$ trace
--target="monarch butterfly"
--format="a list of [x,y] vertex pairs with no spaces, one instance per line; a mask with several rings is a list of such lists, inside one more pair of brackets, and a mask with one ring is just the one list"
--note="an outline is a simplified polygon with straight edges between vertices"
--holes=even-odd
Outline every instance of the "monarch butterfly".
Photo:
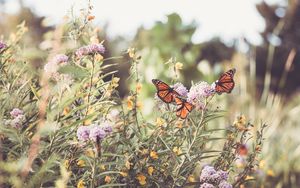
[[236,69],[230,69],[230,70],[222,74],[218,80],[216,81],[215,82],[215,92],[219,94],[226,93],[231,93],[235,85],[235,83],[233,79],[234,75],[236,71]]
[[170,103],[174,101],[174,97],[180,95],[174,90],[175,89],[171,87],[167,84],[157,79],[152,79],[153,84],[156,86],[157,90],[157,95],[162,101],[166,103]]
[[181,118],[182,119],[186,119],[188,115],[192,110],[193,109],[193,105],[190,103],[185,100],[187,99],[183,99],[181,98],[176,96],[175,99],[175,101],[178,107],[177,108],[176,112],[176,116]]

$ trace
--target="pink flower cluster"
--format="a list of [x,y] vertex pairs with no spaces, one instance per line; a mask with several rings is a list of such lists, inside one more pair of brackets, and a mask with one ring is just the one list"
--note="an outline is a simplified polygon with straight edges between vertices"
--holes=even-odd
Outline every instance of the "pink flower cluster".
[[200,188],[217,188],[215,187],[222,188],[232,188],[232,186],[231,184],[227,182],[228,178],[228,172],[221,170],[217,171],[211,166],[206,166],[201,170],[200,181],[201,185]]
[[10,114],[13,119],[6,121],[6,124],[10,124],[11,125],[15,128],[21,128],[22,125],[26,119],[23,111],[18,108],[14,108],[10,113]]
[[63,54],[59,54],[57,55],[50,61],[46,64],[45,64],[44,68],[45,72],[51,76],[54,76],[59,73],[57,72],[60,67],[66,64],[68,60],[68,56],[67,56]]
[[181,83],[177,83],[172,86],[177,93],[184,97],[187,97],[188,93],[188,91],[186,87]]
[[90,55],[98,53],[103,54],[105,51],[105,49],[103,45],[101,44],[92,44],[85,46],[81,47],[75,52],[76,56],[80,58],[87,55]]
[[79,141],[81,141],[85,142],[89,140],[91,140],[95,142],[103,140],[107,135],[113,131],[112,128],[112,126],[108,121],[104,122],[100,125],[94,124],[87,126],[80,126],[77,130],[77,137]]
[[191,87],[189,92],[187,95],[187,101],[191,103],[199,110],[199,109],[203,109],[205,104],[205,99],[208,97],[213,95],[214,93],[214,88],[212,88],[207,82],[203,82],[203,81],[196,84]]

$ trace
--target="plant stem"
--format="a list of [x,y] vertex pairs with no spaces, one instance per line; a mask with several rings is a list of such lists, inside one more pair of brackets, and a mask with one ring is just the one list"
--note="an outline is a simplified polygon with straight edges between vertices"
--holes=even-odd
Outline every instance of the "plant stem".
[[[196,129],[195,133],[191,142],[186,153],[189,154],[196,140],[198,134],[198,130],[199,131],[202,124],[204,120],[204,111],[206,108],[207,104],[208,104],[206,100],[205,101],[204,107],[201,112],[201,116],[200,121]],[[185,155],[185,157],[180,164],[176,169],[175,171],[176,173],[176,177],[178,176],[181,168],[186,160],[187,157]]]

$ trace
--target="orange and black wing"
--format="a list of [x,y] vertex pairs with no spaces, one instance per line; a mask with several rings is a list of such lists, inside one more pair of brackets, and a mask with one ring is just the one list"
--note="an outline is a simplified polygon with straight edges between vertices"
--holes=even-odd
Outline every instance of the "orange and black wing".
[[176,91],[167,84],[157,79],[153,79],[152,81],[153,83],[156,87],[157,91],[157,95],[162,101],[166,103],[170,103],[174,101],[174,97],[179,95]]
[[233,78],[236,71],[236,69],[232,69],[224,73],[220,76],[219,80],[216,81],[215,84],[216,85],[215,90],[218,94],[225,93],[231,93],[235,85],[234,79]]
[[175,101],[178,107],[177,108],[176,112],[176,116],[181,118],[182,119],[186,119],[188,115],[192,110],[193,109],[193,105],[185,100],[186,99],[182,99],[178,97],[175,97]]

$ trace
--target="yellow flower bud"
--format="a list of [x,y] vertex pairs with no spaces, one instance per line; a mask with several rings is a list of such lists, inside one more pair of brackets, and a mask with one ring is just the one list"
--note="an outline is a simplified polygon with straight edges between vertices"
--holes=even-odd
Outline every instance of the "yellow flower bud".
[[148,173],[151,177],[152,176],[154,171],[154,167],[150,166],[149,168],[148,166]]
[[140,185],[145,185],[146,183],[146,177],[144,175],[140,174],[139,173],[136,177],[136,178],[139,182]]
[[173,148],[173,152],[177,155],[178,155],[182,154],[182,150],[176,146],[176,147]]
[[126,172],[120,172],[120,175],[124,177],[127,177],[128,175],[128,173]]
[[111,181],[111,177],[109,176],[105,176],[104,182],[105,180],[106,183],[110,183]]
[[156,126],[160,127],[164,125],[165,124],[165,120],[159,117],[156,119]]
[[194,175],[189,175],[188,178],[188,182],[196,182]]
[[135,55],[135,48],[128,48],[127,52],[130,58],[133,58]]
[[136,88],[136,90],[137,94],[141,93],[142,88],[142,84],[141,83],[137,83]]
[[156,160],[157,158],[158,160],[158,156],[156,152],[155,151],[151,151],[150,154],[150,156],[151,158]]
[[83,167],[86,166],[85,163],[85,161],[83,160],[79,160],[78,159],[77,164],[79,167]]
[[133,100],[133,96],[128,96],[127,99],[127,106],[128,110],[132,110],[134,106]]
[[181,70],[183,68],[183,64],[179,62],[175,63],[175,69],[177,70]]
[[81,179],[77,184],[77,188],[85,188],[85,184],[83,180]]

